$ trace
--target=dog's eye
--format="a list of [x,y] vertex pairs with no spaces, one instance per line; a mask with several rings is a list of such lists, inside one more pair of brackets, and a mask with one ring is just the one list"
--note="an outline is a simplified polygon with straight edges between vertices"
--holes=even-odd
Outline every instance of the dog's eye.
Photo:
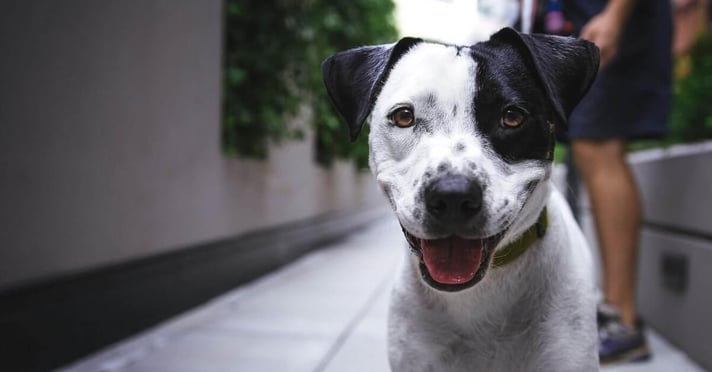
[[524,122],[525,118],[525,114],[521,110],[514,108],[507,108],[503,114],[502,119],[502,124],[506,126],[506,127],[515,128],[519,126]]
[[406,107],[402,107],[394,111],[392,115],[392,120],[398,127],[405,128],[409,127],[414,124],[415,117],[412,109]]

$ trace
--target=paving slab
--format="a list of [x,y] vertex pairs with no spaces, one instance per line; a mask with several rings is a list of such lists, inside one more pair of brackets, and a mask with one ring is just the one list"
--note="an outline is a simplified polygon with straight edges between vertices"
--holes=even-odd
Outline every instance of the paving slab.
[[[229,372],[337,372],[388,371],[386,340],[387,312],[390,288],[401,258],[405,251],[399,226],[392,218],[383,218],[340,242],[326,246],[265,277],[234,290],[204,305],[61,369],[68,372]],[[683,353],[669,344],[651,329],[648,337],[655,356],[650,362],[602,369],[607,372],[704,372]]]

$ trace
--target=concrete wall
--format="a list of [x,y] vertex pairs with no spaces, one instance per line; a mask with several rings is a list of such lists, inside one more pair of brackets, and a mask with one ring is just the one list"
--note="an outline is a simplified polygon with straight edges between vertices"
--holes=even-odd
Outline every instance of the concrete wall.
[[712,142],[679,146],[667,150],[651,151],[636,154],[630,158],[636,177],[640,184],[645,207],[644,226],[642,231],[637,298],[641,313],[649,324],[686,352],[706,369],[712,369],[712,357],[709,340],[712,333],[712,323],[708,320],[712,311],[712,228],[712,199],[709,194],[712,187]]
[[[631,154],[629,160],[640,188],[644,206],[644,214],[639,257],[637,297],[639,311],[647,323],[683,350],[698,363],[708,369],[712,369],[712,356],[709,352],[709,336],[712,332],[712,324],[707,320],[712,310],[712,232],[712,199],[709,195],[712,187],[712,142],[675,146],[669,149],[645,151]],[[594,248],[597,244],[589,205],[584,194],[580,201],[580,219],[585,234]],[[598,257],[598,249],[593,249],[594,255]]]
[[348,164],[338,164],[332,172],[313,166],[310,142],[291,143],[276,149],[268,163],[225,158],[219,147],[221,91],[222,0],[71,0],[8,0],[0,3],[0,225],[0,289],[40,279],[160,253],[345,208],[366,205],[381,205],[383,201],[370,176],[359,174]]

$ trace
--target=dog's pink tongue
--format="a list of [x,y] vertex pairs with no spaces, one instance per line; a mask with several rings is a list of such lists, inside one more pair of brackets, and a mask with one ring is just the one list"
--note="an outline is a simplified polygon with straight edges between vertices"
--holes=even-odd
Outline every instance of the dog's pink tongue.
[[436,281],[443,284],[458,284],[465,283],[473,279],[480,265],[482,258],[483,240],[470,240],[457,237],[450,237],[450,238],[431,240],[421,240],[421,248],[425,265],[431,277]]

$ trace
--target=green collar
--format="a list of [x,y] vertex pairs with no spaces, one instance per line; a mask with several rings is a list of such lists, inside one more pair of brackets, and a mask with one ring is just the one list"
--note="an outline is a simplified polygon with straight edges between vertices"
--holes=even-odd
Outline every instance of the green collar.
[[538,220],[517,239],[504,247],[495,252],[493,259],[493,267],[502,267],[514,261],[526,251],[535,241],[544,236],[548,226],[548,216],[546,206],[540,214]]

